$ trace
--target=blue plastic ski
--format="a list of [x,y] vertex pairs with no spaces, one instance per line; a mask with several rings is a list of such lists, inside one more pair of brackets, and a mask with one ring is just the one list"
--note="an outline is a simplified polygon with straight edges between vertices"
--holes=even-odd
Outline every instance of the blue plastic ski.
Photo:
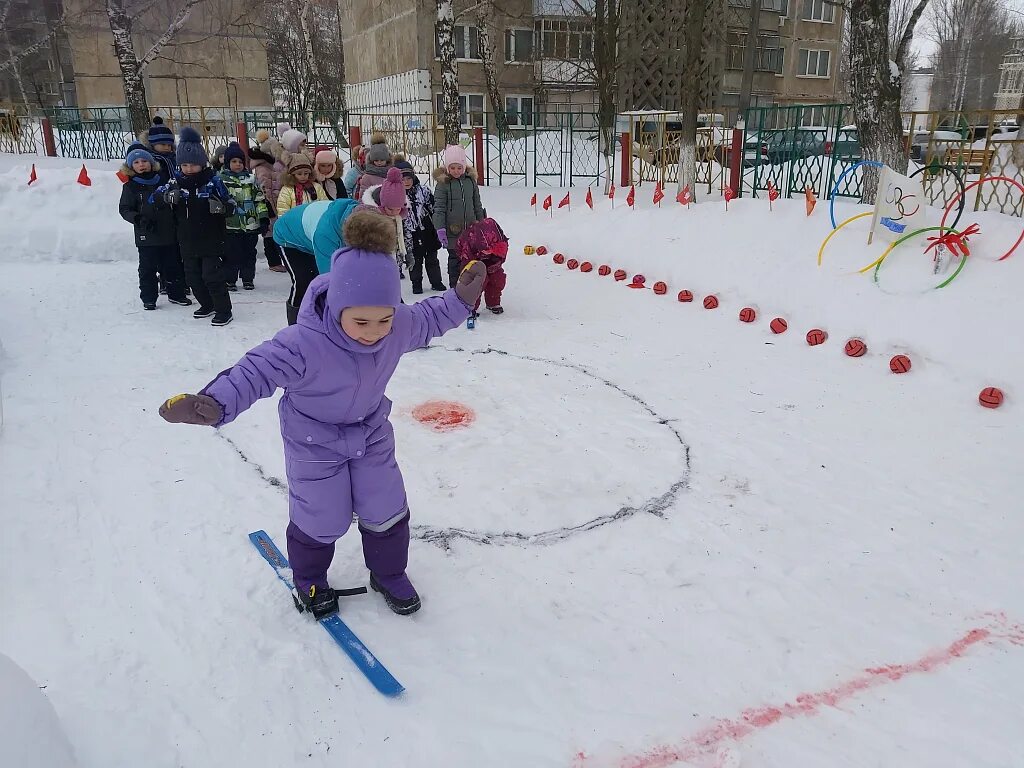
[[[399,696],[405,689],[341,619],[338,615],[334,614],[318,622],[352,660],[376,689],[383,694],[390,697]],[[249,534],[249,539],[260,554],[272,567],[280,580],[290,592],[295,589],[289,573],[290,567],[286,558],[268,534],[261,530]]]
[[476,318],[471,314],[467,321],[467,329],[471,330],[475,329],[476,322]]

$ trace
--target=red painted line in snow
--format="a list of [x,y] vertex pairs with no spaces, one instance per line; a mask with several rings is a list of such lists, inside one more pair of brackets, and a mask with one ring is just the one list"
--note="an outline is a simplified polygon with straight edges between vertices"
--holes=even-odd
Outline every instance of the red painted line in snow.
[[[675,745],[660,745],[640,754],[621,758],[617,765],[621,768],[665,768],[677,763],[707,758],[728,745],[742,740],[761,730],[788,719],[817,716],[825,706],[835,707],[858,694],[899,680],[911,674],[929,673],[950,664],[975,646],[984,645],[992,646],[1001,641],[1024,647],[1024,625],[1010,624],[1004,614],[987,614],[991,619],[990,625],[972,629],[946,647],[928,653],[913,662],[888,665],[866,669],[863,673],[835,687],[818,692],[802,693],[790,702],[751,708],[743,711],[739,717],[717,721]],[[586,768],[597,764],[581,751],[574,756],[572,768]]]

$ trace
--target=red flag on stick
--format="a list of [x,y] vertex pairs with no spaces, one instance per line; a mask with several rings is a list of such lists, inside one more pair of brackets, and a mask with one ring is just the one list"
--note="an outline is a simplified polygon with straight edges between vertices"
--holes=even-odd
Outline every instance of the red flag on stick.
[[728,202],[735,198],[736,194],[734,190],[730,187],[726,187],[724,191],[724,196],[725,200],[726,210],[728,209]]
[[588,187],[586,199],[586,203],[592,211],[594,206],[593,204],[592,189]]
[[692,201],[692,197],[689,185],[686,185],[678,194],[676,198],[677,202],[688,207]]
[[534,193],[531,198],[530,205],[535,207],[537,204],[537,195],[538,194]]
[[662,200],[665,196],[660,182],[661,181],[657,182],[653,198],[653,203],[659,205],[659,208]]
[[558,205],[559,210],[563,207],[569,206],[571,211],[570,194],[568,191],[565,196]]
[[812,187],[808,185],[805,188],[806,210],[807,216],[810,216],[815,206],[817,198]]
[[35,164],[33,162],[31,169],[30,176],[28,182],[28,186],[38,180]]
[[550,210],[553,203],[552,196],[548,195],[543,202],[543,210]]
[[630,191],[627,196],[626,201],[628,206],[634,207],[635,199],[635,185],[631,185]]
[[780,194],[778,190],[775,186],[773,182],[769,179],[767,186],[768,195],[770,204],[770,211],[772,208],[772,203],[780,197]]
[[89,176],[85,165],[83,164],[77,180],[80,185],[87,186],[93,185]]
[[126,184],[130,179],[123,171],[119,169],[115,174],[122,184]]

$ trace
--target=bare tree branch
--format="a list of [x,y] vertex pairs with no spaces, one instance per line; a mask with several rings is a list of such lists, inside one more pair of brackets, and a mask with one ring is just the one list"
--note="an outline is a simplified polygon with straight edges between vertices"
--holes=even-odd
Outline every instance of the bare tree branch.
[[160,51],[186,23],[193,8],[205,0],[186,0],[174,19],[163,34],[155,41],[146,54],[138,61],[140,70],[145,70]]
[[899,40],[895,53],[895,60],[902,73],[909,49],[910,44],[913,38],[916,26],[922,15],[929,0],[919,0],[919,1],[911,14],[906,26]]

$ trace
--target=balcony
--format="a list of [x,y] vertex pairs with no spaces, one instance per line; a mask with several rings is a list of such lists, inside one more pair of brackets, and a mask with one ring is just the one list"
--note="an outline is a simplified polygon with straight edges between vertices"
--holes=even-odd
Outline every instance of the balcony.
[[554,59],[543,59],[535,62],[534,76],[538,85],[545,86],[571,86],[588,87],[594,85],[592,62],[584,61],[573,61]]

